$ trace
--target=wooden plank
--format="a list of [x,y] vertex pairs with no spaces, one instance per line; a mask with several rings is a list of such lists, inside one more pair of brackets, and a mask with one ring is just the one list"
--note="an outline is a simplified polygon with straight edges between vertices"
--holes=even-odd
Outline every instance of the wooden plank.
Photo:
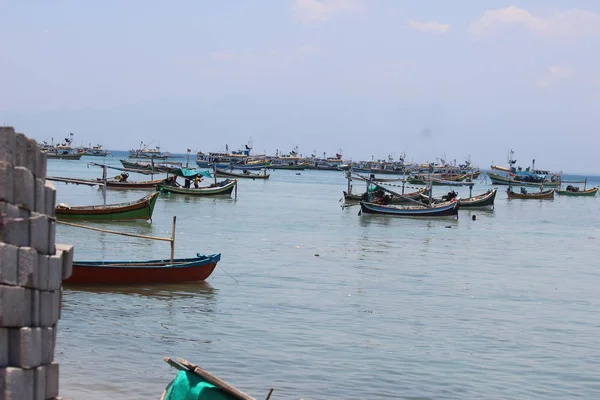
[[230,395],[235,397],[240,400],[256,400],[256,399],[237,389],[231,385],[214,376],[207,371],[181,358],[178,358],[177,361],[188,368],[201,377],[210,383],[218,387],[226,393]]

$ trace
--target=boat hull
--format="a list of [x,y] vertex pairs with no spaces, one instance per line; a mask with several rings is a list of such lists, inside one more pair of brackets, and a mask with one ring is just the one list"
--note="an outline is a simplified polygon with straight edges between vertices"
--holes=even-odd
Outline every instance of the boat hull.
[[226,180],[221,182],[221,186],[209,187],[192,188],[176,187],[164,184],[159,184],[157,188],[160,192],[166,193],[181,194],[197,196],[205,196],[226,195],[230,195],[233,191],[237,184],[237,180],[226,179]]
[[306,164],[290,165],[275,165],[271,164],[268,168],[273,170],[277,169],[284,170],[304,170],[308,167],[307,166]]
[[76,206],[68,208],[57,206],[55,210],[56,218],[60,220],[76,220],[99,221],[145,220],[150,220],[158,197],[158,193],[153,193],[137,201],[126,203],[91,206]]
[[208,255],[197,255],[197,257],[186,259],[176,259],[172,265],[169,260],[155,260],[139,262],[131,261],[125,262],[113,261],[74,261],[72,275],[62,283],[66,285],[86,285],[157,284],[180,283],[202,281],[206,279],[211,275],[220,259],[220,253]]
[[[157,188],[158,184],[165,183],[166,179],[149,181],[139,182],[130,182],[108,181],[106,182],[106,186],[108,189],[125,190],[154,190]],[[102,179],[98,178],[98,180],[101,184]]]
[[475,196],[469,198],[461,199],[459,201],[459,205],[461,209],[468,208],[478,208],[493,207],[495,199],[497,193],[497,189],[493,189],[481,195]]
[[596,195],[598,191],[598,187],[590,189],[581,191],[573,192],[575,191],[559,190],[555,191],[558,195],[565,196],[587,196],[591,197],[596,196]]
[[269,174],[243,173],[238,173],[220,170],[217,170],[215,174],[219,177],[230,177],[234,178],[251,179],[255,180],[256,179],[263,179],[261,180],[269,179],[270,175]]
[[[420,191],[403,194],[404,198],[401,197],[392,196],[391,203],[389,204],[401,204],[406,203],[411,201],[404,199],[406,198],[414,200],[418,200],[422,194],[426,192],[426,189],[421,189]],[[345,202],[355,202],[364,201],[363,197],[365,193],[357,194],[347,193],[345,190],[343,193]]]
[[510,199],[520,199],[543,200],[553,200],[555,191],[553,188],[549,190],[537,193],[524,193],[526,194],[514,192],[509,188],[507,191],[507,197]]
[[70,160],[80,160],[83,155],[84,154],[59,154],[47,153],[47,159],[51,159]]
[[404,207],[398,206],[380,205],[372,203],[360,202],[362,212],[369,214],[387,215],[399,217],[429,218],[434,217],[457,217],[459,208],[459,203],[455,201],[435,205],[431,207],[412,206]]
[[498,185],[507,185],[520,186],[537,187],[541,186],[548,187],[558,187],[560,184],[559,180],[555,182],[549,181],[541,182],[530,182],[520,181],[497,174],[491,172],[487,172],[487,174],[493,184]]
[[199,168],[213,169],[216,166],[217,169],[225,170],[225,169],[248,170],[259,170],[270,167],[268,163],[243,164],[219,163],[213,163],[201,161],[196,162]]

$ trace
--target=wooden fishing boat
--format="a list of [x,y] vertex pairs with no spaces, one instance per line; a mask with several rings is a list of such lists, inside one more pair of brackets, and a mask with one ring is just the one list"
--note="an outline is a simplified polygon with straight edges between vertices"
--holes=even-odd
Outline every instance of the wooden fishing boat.
[[596,187],[595,188],[584,190],[575,190],[571,189],[570,191],[567,187],[567,190],[558,190],[555,192],[559,195],[570,196],[595,196],[599,189],[600,188]]
[[182,194],[198,196],[226,195],[230,195],[237,184],[237,180],[233,179],[226,179],[210,186],[195,188],[187,188],[180,186],[175,186],[164,184],[159,184],[157,188],[158,191],[165,193]]
[[253,179],[253,180],[258,179],[263,179],[261,180],[269,179],[270,174],[266,174],[254,173],[247,171],[240,173],[218,169],[217,168],[216,175],[219,177],[230,177],[234,178]]
[[[404,198],[395,196],[392,196],[391,200],[391,204],[400,204],[408,202],[406,198],[414,200],[418,200],[422,194],[424,194],[427,190],[426,188],[422,188],[417,191],[403,194]],[[349,202],[354,202],[365,201],[367,200],[366,193],[356,194],[346,192],[348,191],[343,191],[344,195],[344,201],[348,203]]]
[[458,216],[459,205],[459,201],[455,201],[433,204],[429,206],[423,205],[400,206],[396,205],[383,205],[361,201],[360,204],[362,213],[386,215],[401,217],[414,217],[419,218],[428,217],[451,217]]
[[114,284],[163,284],[202,281],[208,278],[212,273],[220,259],[221,253],[205,255],[198,254],[192,258],[186,258],[174,259],[172,263],[170,259],[142,261],[74,261],[72,275],[62,283],[67,284],[92,285],[99,284],[105,285]]
[[474,208],[493,207],[495,198],[496,197],[497,189],[493,189],[479,195],[466,198],[461,198],[459,201],[459,205],[461,209],[466,208]]
[[[147,181],[137,181],[139,182],[131,181],[133,182],[126,181],[124,182],[116,180],[106,180],[106,187],[110,189],[127,189],[148,190],[152,190],[156,189],[159,184],[168,182],[169,178],[164,179]],[[97,178],[98,182],[102,184],[102,178]]]
[[62,220],[77,220],[108,221],[131,220],[151,220],[154,207],[158,197],[158,193],[152,193],[136,201],[114,204],[82,206],[70,206],[63,204],[59,204],[55,210],[56,218]]
[[545,191],[528,193],[528,192],[524,193],[520,193],[512,191],[511,187],[509,187],[506,192],[509,199],[531,199],[546,200],[550,200],[554,199],[555,189],[550,189]]
[[[557,178],[555,181],[550,180],[546,180],[542,182],[530,182],[522,180],[517,179],[511,176],[506,176],[498,174],[488,171],[487,174],[491,181],[495,185],[503,185],[524,186],[533,187],[542,185],[546,187],[557,187],[561,185],[560,179]],[[499,169],[496,166],[495,169]]]

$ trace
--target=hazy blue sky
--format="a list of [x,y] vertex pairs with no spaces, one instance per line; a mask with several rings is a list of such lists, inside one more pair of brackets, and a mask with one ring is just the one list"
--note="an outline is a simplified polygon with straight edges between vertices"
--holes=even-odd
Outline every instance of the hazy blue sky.
[[536,158],[539,167],[574,172],[600,172],[600,1],[518,1],[444,0],[432,1],[364,0],[112,1],[0,1],[0,124],[8,124],[39,140],[62,137],[72,130],[77,144],[98,141],[108,148],[129,149],[142,141],[159,143],[164,150],[178,153],[188,148],[206,151],[238,148],[253,136],[255,152],[289,151],[298,144],[302,153],[334,153],[341,148],[346,157],[356,159],[382,158],[406,152],[409,160],[428,161],[445,154],[460,161],[469,154],[479,166],[505,162],[508,148],[513,148],[520,162]]

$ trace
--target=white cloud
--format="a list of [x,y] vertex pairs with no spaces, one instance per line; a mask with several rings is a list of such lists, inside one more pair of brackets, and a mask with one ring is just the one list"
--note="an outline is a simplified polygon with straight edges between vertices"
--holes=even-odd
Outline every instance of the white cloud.
[[537,88],[547,88],[552,86],[560,82],[570,79],[573,75],[573,70],[570,66],[562,65],[556,65],[552,66],[548,66],[545,72],[537,79],[536,84]]
[[446,34],[450,29],[450,24],[443,24],[437,21],[427,22],[420,22],[412,20],[409,20],[408,27],[423,32],[431,33]]
[[535,34],[541,36],[567,36],[572,37],[595,36],[600,35],[600,15],[587,10],[577,9],[570,9],[563,12],[545,16],[536,16],[524,9],[512,6],[502,9],[488,10],[476,21],[470,25],[469,32],[474,35],[481,36],[503,29],[518,27],[523,27]]
[[331,20],[335,14],[347,11],[355,11],[362,8],[362,4],[360,0],[295,0],[293,7],[293,14],[296,19],[306,22],[323,22]]

